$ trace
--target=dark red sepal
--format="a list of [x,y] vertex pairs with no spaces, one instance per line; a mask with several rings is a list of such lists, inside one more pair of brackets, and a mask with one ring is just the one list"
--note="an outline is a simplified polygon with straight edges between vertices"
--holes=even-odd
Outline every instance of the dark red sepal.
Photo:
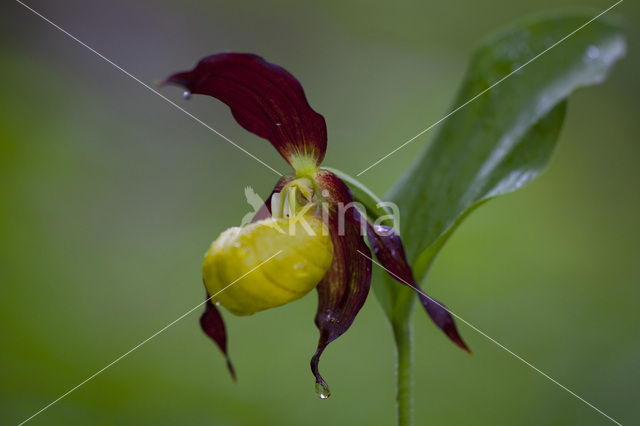
[[270,63],[257,55],[240,53],[220,53],[203,58],[192,70],[173,74],[162,83],[182,86],[190,93],[207,95],[217,98],[229,106],[236,121],[247,130],[269,141],[291,165],[291,156],[297,154],[305,154],[315,159],[317,166],[322,162],[326,149],[327,137],[325,119],[309,106],[302,87],[293,75],[280,66]]
[[227,361],[227,367],[234,381],[236,380],[236,374],[227,351],[227,340],[225,326],[222,317],[217,309],[210,299],[208,294],[204,312],[200,318],[200,324],[202,329],[216,344],[223,353]]
[[[467,352],[471,352],[459,334],[454,320],[448,309],[440,302],[424,293],[419,287],[414,278],[412,270],[407,260],[401,238],[393,228],[385,225],[372,225],[367,222],[367,238],[373,249],[376,257],[391,276],[399,282],[408,286],[417,292],[423,306],[434,323],[456,344]],[[367,221],[362,216],[361,220]]]
[[[357,314],[363,305],[369,292],[371,279],[371,260],[367,257],[361,255],[358,251],[369,254],[369,250],[360,233],[359,226],[352,220],[346,219],[341,230],[338,214],[338,202],[346,205],[354,200],[348,187],[335,175],[325,170],[316,175],[316,180],[323,190],[322,194],[329,204],[328,225],[334,248],[334,257],[329,270],[317,287],[318,297],[318,307],[315,319],[315,323],[321,333],[316,351],[311,360],[311,368],[316,380],[323,388],[328,389],[326,384],[319,372],[318,364],[320,356],[328,344],[346,332],[353,322]],[[351,207],[345,214],[352,215],[355,210]]]

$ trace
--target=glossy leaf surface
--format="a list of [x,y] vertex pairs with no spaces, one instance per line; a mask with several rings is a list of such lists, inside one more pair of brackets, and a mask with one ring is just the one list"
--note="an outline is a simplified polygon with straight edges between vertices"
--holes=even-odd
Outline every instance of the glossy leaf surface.
[[[625,52],[624,38],[616,28],[598,20],[583,28],[518,71],[452,115],[440,125],[434,137],[385,198],[397,203],[401,212],[401,231],[408,258],[418,282],[423,280],[433,260],[448,238],[465,216],[482,203],[496,196],[514,191],[532,181],[548,163],[560,133],[566,110],[566,99],[575,89],[599,83],[605,79],[611,67]],[[452,108],[456,108],[502,79],[589,20],[589,16],[565,16],[532,21],[509,28],[482,43],[473,56],[464,80]],[[415,295],[410,290],[396,286],[382,271],[376,269],[374,281],[376,293],[389,317],[396,321],[408,318]]]

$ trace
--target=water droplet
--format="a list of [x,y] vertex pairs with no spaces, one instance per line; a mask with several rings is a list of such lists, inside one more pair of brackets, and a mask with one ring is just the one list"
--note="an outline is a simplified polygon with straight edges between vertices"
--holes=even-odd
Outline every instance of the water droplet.
[[190,99],[192,94],[189,90],[183,92],[183,97],[185,100],[189,100]]
[[220,306],[220,302],[218,301],[216,301],[215,304],[216,306]]
[[280,122],[276,122],[275,125],[277,126],[281,126],[281,123]]
[[600,54],[600,51],[598,47],[592,45],[587,48],[586,55],[587,58],[592,60],[598,58]]
[[329,389],[327,385],[319,382],[316,382],[315,387],[315,391],[317,396],[321,399],[328,399],[331,394]]

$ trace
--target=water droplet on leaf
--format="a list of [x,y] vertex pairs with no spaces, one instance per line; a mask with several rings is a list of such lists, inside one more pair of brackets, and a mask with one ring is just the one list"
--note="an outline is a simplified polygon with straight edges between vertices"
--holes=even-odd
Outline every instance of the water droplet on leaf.
[[187,90],[183,92],[183,97],[185,100],[189,100],[191,97],[191,92]]
[[600,54],[600,51],[598,47],[592,45],[587,48],[586,54],[586,58],[593,60],[594,59],[598,58]]
[[319,382],[316,382],[315,387],[315,391],[317,396],[321,399],[328,399],[331,394],[329,389],[327,385]]
[[216,306],[220,306],[220,302],[218,301],[216,301],[215,304]]

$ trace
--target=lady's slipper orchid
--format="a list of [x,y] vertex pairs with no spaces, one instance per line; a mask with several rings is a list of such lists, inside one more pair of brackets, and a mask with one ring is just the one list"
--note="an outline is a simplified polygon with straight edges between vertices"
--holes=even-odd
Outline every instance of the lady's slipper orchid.
[[[225,326],[216,305],[220,304],[236,315],[247,315],[299,299],[316,287],[318,294],[318,307],[314,322],[321,333],[317,349],[311,360],[311,369],[316,379],[318,394],[324,398],[329,397],[329,390],[318,369],[319,358],[327,345],[345,332],[351,325],[369,293],[371,274],[370,251],[363,237],[363,230],[377,258],[396,280],[415,289],[419,288],[406,259],[400,236],[391,227],[371,225],[363,214],[354,208],[343,208],[354,201],[350,188],[333,173],[320,167],[325,154],[327,139],[325,120],[309,106],[302,88],[298,81],[284,69],[252,54],[222,53],[203,58],[192,70],[173,74],[163,83],[181,86],[190,94],[202,94],[212,96],[227,104],[238,123],[251,132],[268,140],[292,167],[294,173],[281,178],[262,209],[250,224],[243,228],[231,228],[221,234],[213,243],[206,254],[203,266],[203,279],[208,295],[217,295],[209,300],[200,321],[204,332],[215,341],[227,358],[229,369],[234,374],[227,352]],[[420,298],[429,316],[458,346],[468,350],[458,333],[451,314],[437,301],[421,293]],[[251,272],[273,256],[273,261]]]

